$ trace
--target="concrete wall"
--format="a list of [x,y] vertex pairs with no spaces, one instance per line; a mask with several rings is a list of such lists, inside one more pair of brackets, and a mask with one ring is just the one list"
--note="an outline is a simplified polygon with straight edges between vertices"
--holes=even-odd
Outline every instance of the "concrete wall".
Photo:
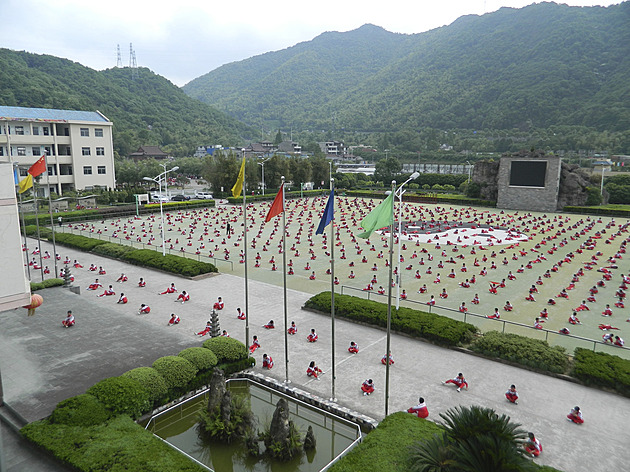
[[17,308],[30,303],[30,284],[26,277],[19,227],[19,222],[13,172],[13,166],[9,163],[0,163],[0,227],[2,231],[0,239],[0,265],[4,275],[0,290],[0,312]]
[[[498,190],[497,207],[506,209],[521,210],[544,211],[556,211],[558,199],[561,165],[560,157],[554,156],[546,156],[542,158],[512,157],[502,157],[500,162],[498,178]],[[547,168],[544,188],[519,186],[509,186],[511,165],[513,161],[534,161],[539,162],[543,160],[547,161]]]

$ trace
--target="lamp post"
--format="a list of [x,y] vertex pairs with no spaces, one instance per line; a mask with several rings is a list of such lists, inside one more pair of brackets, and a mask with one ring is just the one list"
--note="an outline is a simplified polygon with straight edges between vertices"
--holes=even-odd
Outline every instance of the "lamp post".
[[414,180],[420,175],[419,172],[414,172],[405,182],[401,184],[395,192],[395,196],[399,198],[398,226],[398,247],[396,283],[397,287],[397,291],[396,310],[399,310],[400,302],[400,290],[401,272],[400,268],[401,248],[402,219],[402,197],[405,192],[403,188],[406,184],[412,180]]
[[265,191],[265,187],[264,170],[264,166],[265,162],[269,160],[271,158],[266,158],[268,159],[264,159],[262,162],[258,162],[258,165],[261,165],[262,169],[262,194],[264,197]]
[[468,164],[468,184],[470,184],[471,178],[471,171],[472,167],[469,161],[467,159],[466,163]]
[[166,170],[166,165],[164,165],[165,171],[154,178],[147,177],[143,177],[143,180],[148,181],[152,181],[158,184],[159,188],[160,196],[160,203],[161,225],[162,251],[164,257],[166,254],[165,246],[165,242],[164,225],[165,227],[163,208],[163,201],[164,197],[161,193],[161,184],[163,177],[166,183],[166,175],[170,172],[178,171],[179,167],[177,166],[173,167],[172,169]]

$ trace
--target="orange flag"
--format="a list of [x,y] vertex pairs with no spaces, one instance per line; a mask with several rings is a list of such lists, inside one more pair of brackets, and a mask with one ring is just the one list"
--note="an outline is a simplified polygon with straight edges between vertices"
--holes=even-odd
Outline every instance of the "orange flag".
[[28,174],[33,175],[31,176],[36,177],[40,175],[45,172],[46,172],[46,168],[45,155],[42,155],[39,160],[34,163],[28,170]]
[[284,182],[280,188],[265,219],[265,222],[269,222],[271,219],[284,211],[283,203],[284,199]]

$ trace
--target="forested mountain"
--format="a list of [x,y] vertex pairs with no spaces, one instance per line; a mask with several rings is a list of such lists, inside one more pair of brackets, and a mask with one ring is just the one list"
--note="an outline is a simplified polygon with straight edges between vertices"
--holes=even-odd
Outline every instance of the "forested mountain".
[[572,7],[550,3],[535,4],[521,9],[504,8],[486,15],[461,17],[450,25],[420,34],[408,35],[391,33],[371,24],[346,33],[329,32],[284,50],[268,53],[218,68],[184,86],[186,92],[251,125],[299,129],[340,129],[371,132],[427,129],[504,129],[559,126],[582,126],[601,131],[622,131],[630,129],[630,1],[608,7]]
[[0,49],[0,105],[100,111],[114,123],[114,148],[123,157],[134,151],[141,145],[151,144],[163,146],[164,150],[176,156],[192,155],[197,145],[215,144],[234,145],[242,141],[242,136],[251,136],[251,129],[210,106],[187,96],[181,89],[162,77],[145,68],[139,68],[137,78],[133,79],[130,68],[114,68],[102,71],[97,71],[68,60],[50,56]]

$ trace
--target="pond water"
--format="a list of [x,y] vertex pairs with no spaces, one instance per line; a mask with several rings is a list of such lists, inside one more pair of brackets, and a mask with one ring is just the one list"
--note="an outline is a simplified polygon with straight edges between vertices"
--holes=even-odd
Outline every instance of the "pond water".
[[[208,441],[197,433],[198,413],[207,403],[207,394],[202,394],[152,418],[147,427],[150,431],[203,464],[217,472],[312,472],[319,471],[352,444],[360,435],[357,425],[267,388],[246,380],[230,380],[226,386],[234,394],[249,395],[252,410],[257,419],[259,432],[265,429],[271,421],[276,404],[280,398],[285,398],[289,401],[290,418],[299,430],[302,439],[306,433],[308,426],[311,425],[316,439],[316,449],[288,462],[281,462],[265,458],[261,459],[249,457],[243,444],[229,445]],[[261,452],[265,448],[261,442]]]

